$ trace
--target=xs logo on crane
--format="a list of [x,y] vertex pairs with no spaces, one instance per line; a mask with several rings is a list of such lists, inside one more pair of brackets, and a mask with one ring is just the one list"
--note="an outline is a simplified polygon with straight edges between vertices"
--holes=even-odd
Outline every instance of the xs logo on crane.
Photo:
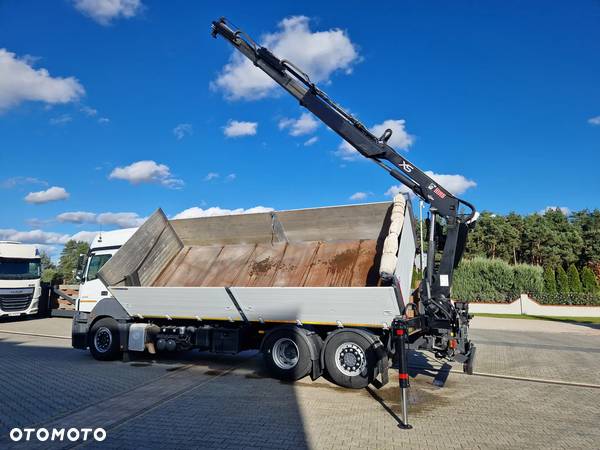
[[402,162],[400,165],[403,170],[408,173],[412,172],[413,168],[411,165],[406,162]]

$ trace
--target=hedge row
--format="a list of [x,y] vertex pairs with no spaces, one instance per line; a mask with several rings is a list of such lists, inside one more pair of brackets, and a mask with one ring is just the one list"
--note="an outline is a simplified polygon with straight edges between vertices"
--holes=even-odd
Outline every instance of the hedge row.
[[454,274],[452,297],[456,300],[469,301],[495,302],[502,303],[515,301],[521,294],[526,294],[543,304],[600,305],[600,294],[596,293],[571,292],[567,293],[546,292],[544,284],[544,275],[542,267],[524,264],[511,265],[502,260],[481,258],[476,258],[468,260],[463,260]]
[[533,295],[533,297],[539,304],[556,305],[577,305],[600,306],[600,295],[596,293],[548,293],[542,292]]

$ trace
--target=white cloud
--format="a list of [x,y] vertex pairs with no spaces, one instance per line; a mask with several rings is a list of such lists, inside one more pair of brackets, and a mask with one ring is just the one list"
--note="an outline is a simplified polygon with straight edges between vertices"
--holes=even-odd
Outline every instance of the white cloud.
[[127,166],[115,168],[109,175],[109,179],[119,179],[128,181],[135,185],[143,183],[156,183],[171,188],[179,188],[183,186],[183,181],[173,177],[168,166],[163,164],[159,164],[152,160],[141,160]]
[[198,207],[191,207],[173,216],[172,219],[182,219],[217,216],[243,214],[260,213],[273,211],[273,208],[260,206],[256,206],[248,209],[239,208],[235,209],[225,209],[218,207],[210,207],[205,209]]
[[29,203],[38,204],[67,199],[70,194],[62,187],[52,186],[46,190],[35,192],[31,192],[25,196],[24,200]]
[[[462,175],[454,174],[455,175],[441,174],[437,174],[431,171],[425,171],[424,173],[430,177],[442,187],[454,195],[460,195],[470,188],[474,187],[477,185],[475,181],[468,179]],[[412,191],[404,185],[392,185],[385,193],[385,195],[393,197],[399,193],[407,193],[413,195]]]
[[80,108],[80,111],[84,113],[86,115],[90,117],[94,117],[97,115],[98,111],[95,109],[91,107],[87,106],[84,106]]
[[111,120],[105,117],[101,117],[98,119],[98,123],[103,124],[109,123],[110,121]]
[[230,120],[225,127],[223,127],[225,137],[238,137],[252,135],[256,135],[258,123],[254,122],[240,121],[234,120]]
[[[370,128],[370,132],[375,136],[378,137],[382,136],[386,129],[392,129],[392,135],[388,142],[388,143],[392,148],[406,150],[414,143],[414,137],[407,132],[405,128],[405,120],[388,119],[379,124],[376,124]],[[342,141],[335,153],[338,156],[344,160],[351,161],[362,159],[360,153],[346,141]]]
[[[313,82],[328,81],[331,75],[338,70],[350,73],[353,65],[359,58],[357,50],[345,31],[338,29],[331,29],[327,31],[311,32],[309,25],[309,18],[304,16],[294,16],[283,19],[278,25],[278,31],[263,36],[261,40],[262,44],[273,52],[278,58],[290,60],[308,74]],[[262,98],[272,94],[277,85],[261,70],[253,65],[247,58],[234,51],[228,63],[223,68],[216,80],[211,83],[211,88],[222,90],[228,99],[236,100],[240,99],[251,100]]]
[[17,241],[29,244],[34,244],[38,249],[51,255],[53,259],[57,259],[59,255],[59,250],[64,244],[70,240],[83,241],[90,243],[99,231],[81,231],[73,235],[54,232],[48,232],[37,229],[26,231],[20,231],[13,229],[0,229],[0,240],[8,240]]
[[366,199],[367,197],[371,195],[371,193],[365,192],[356,192],[349,197],[350,200],[355,200],[357,201]]
[[63,125],[72,121],[72,117],[68,114],[63,114],[61,115],[50,119],[49,122],[52,125]]
[[96,21],[98,23],[105,26],[110,24],[112,20],[119,18],[132,18],[142,10],[142,5],[140,0],[74,0],[74,5],[77,10]]
[[144,217],[140,217],[137,213],[129,212],[122,212],[118,213],[106,212],[97,215],[96,219],[96,223],[104,225],[113,225],[117,226],[121,228],[129,228],[138,227],[148,218]]
[[312,114],[305,112],[297,119],[285,118],[279,121],[278,125],[280,130],[289,129],[289,134],[292,136],[299,136],[309,134],[315,131],[319,127],[319,122],[314,118]]
[[214,179],[216,179],[220,177],[219,173],[214,172],[210,172],[205,176],[204,181],[210,181]]
[[359,152],[346,141],[342,141],[339,145],[337,150],[333,153],[337,156],[344,160],[349,161],[353,161],[360,160],[361,156]]
[[85,223],[90,223],[102,225],[113,225],[122,228],[130,228],[140,226],[146,219],[146,217],[140,217],[137,213],[131,212],[118,212],[120,213],[107,212],[98,214],[90,212],[80,211],[76,211],[74,212],[66,212],[58,215],[56,218],[59,222],[64,222],[80,224]]
[[49,184],[45,181],[34,177],[16,176],[18,177],[12,177],[4,180],[0,183],[0,187],[8,189],[13,188],[19,185],[32,184],[38,184],[46,186]]
[[56,260],[59,256],[58,251],[58,247],[54,245],[42,244],[37,243],[36,246],[40,251],[51,257],[52,260],[56,262]]
[[187,123],[181,123],[176,126],[173,130],[173,134],[175,135],[176,139],[180,140],[184,138],[186,136],[192,135],[193,133],[193,128],[191,124]]
[[29,218],[31,219],[26,219],[25,221],[30,227],[35,228],[41,228],[46,226],[53,221],[51,219],[47,219]]
[[318,141],[319,138],[316,136],[314,136],[305,141],[303,145],[306,146],[310,146],[314,144]]
[[234,173],[230,173],[232,174],[228,174],[225,178],[226,181],[234,181],[237,177],[238,176]]
[[386,129],[391,129],[393,133],[387,144],[395,149],[407,150],[414,142],[414,136],[408,134],[405,128],[405,120],[401,119],[399,120],[389,119],[380,124],[377,124],[372,127],[370,131],[377,137],[382,136]]
[[385,193],[384,195],[392,197],[394,197],[399,193],[414,195],[410,189],[404,185],[400,184],[401,185],[394,185],[389,188]]
[[56,218],[59,222],[78,223],[76,224],[85,223],[91,223],[95,222],[96,218],[96,214],[95,213],[80,211],[73,212],[67,212],[59,214]]
[[589,119],[588,118],[588,123],[592,125],[599,126],[600,126],[600,116],[595,116],[597,117],[593,117]]
[[438,183],[444,188],[454,195],[460,195],[470,188],[474,187],[477,185],[475,181],[468,179],[462,175],[454,174],[455,175],[437,174],[431,171],[425,171],[425,175],[426,174]]
[[558,207],[560,206],[548,206],[545,208],[538,212],[540,215],[544,215],[546,212],[556,210],[560,211],[563,215],[568,216],[572,213],[571,212],[570,208],[564,206]]
[[67,240],[83,241],[89,243],[91,243],[95,236],[99,234],[100,231],[81,231],[79,232],[74,234],[70,236],[69,236]]
[[70,235],[54,232],[47,232],[39,229],[26,231],[20,231],[13,229],[0,229],[0,240],[5,240],[18,241],[23,243],[44,244],[57,244],[61,245],[65,243],[70,239]]
[[4,48],[0,48],[0,113],[25,101],[40,101],[50,104],[59,104],[71,102],[76,100],[86,93],[83,87],[74,77],[63,78],[59,77],[52,77],[46,69],[34,69],[31,65],[32,59],[27,57],[18,59],[14,53],[9,52]]

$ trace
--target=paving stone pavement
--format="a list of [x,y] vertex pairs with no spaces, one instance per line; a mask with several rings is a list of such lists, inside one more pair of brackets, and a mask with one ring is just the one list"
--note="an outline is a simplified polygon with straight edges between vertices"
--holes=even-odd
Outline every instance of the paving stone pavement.
[[[157,362],[144,358],[128,363],[118,362],[103,363],[94,361],[87,353],[71,349],[65,340],[0,333],[0,369],[6,376],[0,395],[0,448],[36,448],[33,444],[11,443],[6,436],[12,426],[77,427],[105,427],[109,437],[102,443],[78,443],[81,448],[374,448],[599,448],[600,389],[586,388],[490,378],[451,373],[442,389],[432,386],[436,363],[418,353],[410,360],[414,366],[430,365],[430,369],[411,369],[410,420],[415,429],[408,431],[398,429],[398,391],[393,382],[379,390],[372,388],[356,391],[339,388],[321,378],[315,382],[305,379],[292,385],[268,378],[259,357],[249,353],[233,357],[218,357],[195,353],[184,354],[179,359]],[[578,381],[578,377],[600,384],[596,374],[600,372],[599,344],[597,337],[581,335],[558,338],[548,333],[504,333],[498,330],[477,330],[472,334],[480,349],[477,370],[481,371],[559,379],[572,371],[568,381]],[[62,445],[44,443],[36,447],[58,448]]]

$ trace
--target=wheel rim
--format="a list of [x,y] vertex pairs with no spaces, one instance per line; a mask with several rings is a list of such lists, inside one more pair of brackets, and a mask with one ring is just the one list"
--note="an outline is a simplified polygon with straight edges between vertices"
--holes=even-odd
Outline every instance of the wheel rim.
[[364,350],[359,346],[353,343],[343,343],[336,349],[335,356],[335,362],[338,370],[345,375],[350,376],[357,376],[366,373],[366,356]]
[[112,343],[112,334],[110,330],[106,327],[100,327],[97,331],[94,337],[94,346],[97,351],[101,353],[105,353],[109,351]]
[[298,364],[299,356],[299,351],[297,346],[294,341],[288,338],[281,338],[273,344],[272,357],[276,366],[284,370],[289,370],[293,368]]

